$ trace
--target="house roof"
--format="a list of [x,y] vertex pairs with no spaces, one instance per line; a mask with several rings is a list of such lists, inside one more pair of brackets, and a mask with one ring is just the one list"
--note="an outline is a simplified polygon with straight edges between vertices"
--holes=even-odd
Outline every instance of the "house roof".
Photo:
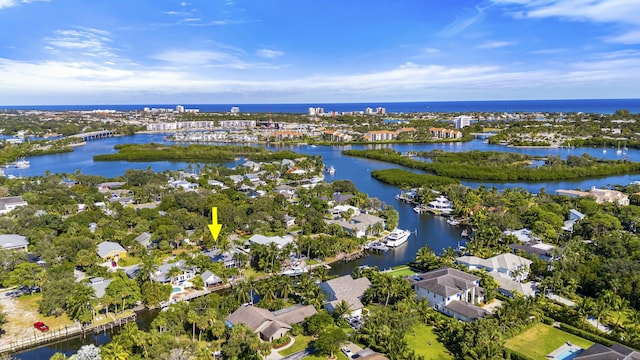
[[107,286],[114,280],[110,279],[106,280],[105,279],[101,277],[97,277],[95,278],[91,278],[89,281],[89,286],[93,288],[94,289],[96,298],[101,299],[105,294]]
[[495,279],[498,284],[500,289],[506,290],[512,293],[516,292],[523,295],[528,296],[533,296],[535,293],[535,291],[531,282],[521,283],[514,280],[500,273],[496,272],[491,272],[488,274]]
[[485,310],[472,304],[456,300],[449,302],[445,307],[450,310],[471,320],[474,320],[478,318],[486,316],[489,313]]
[[2,210],[6,210],[8,205],[20,205],[22,206],[27,205],[27,202],[23,200],[24,199],[20,196],[14,196],[10,197],[6,197],[0,198],[0,211]]
[[185,271],[186,260],[179,260],[172,263],[168,262],[164,262],[163,264],[158,267],[155,273],[151,274],[151,279],[160,282],[165,282],[170,279],[166,276],[171,268],[176,267],[184,271]]
[[374,351],[370,348],[366,348],[356,353],[359,355],[359,359],[364,360],[388,360],[388,358],[384,355]]
[[300,323],[306,318],[317,313],[314,307],[310,305],[296,305],[274,312],[254,306],[242,306],[231,314],[227,316],[226,320],[233,325],[243,323],[253,331],[262,334],[264,338],[269,338],[283,328],[287,329],[291,329],[291,324]]
[[640,360],[640,353],[619,344],[615,344],[610,347],[608,347],[599,343],[595,343],[590,347],[573,358],[576,360]]
[[354,280],[351,275],[345,275],[340,277],[326,281],[324,285],[333,291],[337,300],[340,300],[346,298],[358,298],[362,297],[364,293],[371,285],[370,279],[363,277]]
[[455,259],[460,263],[467,264],[470,266],[480,266],[492,269],[501,269],[512,270],[521,267],[529,267],[533,261],[530,260],[511,253],[505,253],[487,259],[483,259],[475,256],[462,256]]
[[147,232],[143,232],[135,238],[135,241],[146,247],[147,245],[148,247],[151,242],[151,238],[152,236],[151,234]]
[[466,273],[456,269],[445,267],[428,272],[423,274],[415,275],[409,278],[410,283],[416,286],[442,296],[447,297],[454,295],[462,291],[477,287],[475,282],[479,281],[479,277]]
[[247,240],[251,243],[257,243],[263,245],[267,245],[271,243],[274,243],[281,247],[289,243],[293,242],[293,238],[289,236],[283,236],[285,237],[277,236],[272,236],[268,237],[260,234],[256,234]]
[[2,234],[0,237],[0,247],[6,249],[10,249],[18,247],[28,246],[29,242],[25,236],[14,234]]
[[221,283],[222,279],[208,270],[205,271],[205,272],[200,275],[203,280],[205,284],[212,284]]
[[126,252],[126,250],[118,243],[109,241],[106,241],[99,243],[97,247],[97,251],[98,255],[102,258],[109,256],[109,255],[112,251],[121,252]]

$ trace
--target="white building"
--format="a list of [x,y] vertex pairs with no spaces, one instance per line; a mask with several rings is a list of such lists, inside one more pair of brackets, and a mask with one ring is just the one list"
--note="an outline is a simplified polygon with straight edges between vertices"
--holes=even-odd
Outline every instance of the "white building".
[[456,117],[454,120],[455,127],[458,129],[461,129],[465,127],[470,125],[470,124],[473,119],[472,117],[466,115],[463,115]]
[[5,215],[12,211],[18,207],[26,206],[29,204],[20,196],[14,196],[10,197],[6,197],[0,198],[0,215]]
[[236,114],[240,113],[240,108],[236,106],[232,107],[231,106],[230,113],[232,114]]
[[183,105],[177,105],[176,108],[176,112],[180,113],[184,113],[185,111],[185,109]]
[[414,275],[408,278],[409,281],[416,292],[418,299],[425,299],[438,311],[462,321],[471,321],[488,314],[485,310],[473,304],[481,301],[481,289],[479,285],[479,277],[451,268],[445,267],[422,274]]

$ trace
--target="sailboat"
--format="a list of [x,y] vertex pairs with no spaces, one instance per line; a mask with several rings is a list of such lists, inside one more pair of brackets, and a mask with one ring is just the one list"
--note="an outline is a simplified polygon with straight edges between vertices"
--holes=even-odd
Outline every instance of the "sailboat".
[[616,152],[617,155],[621,155],[622,154],[622,150],[621,150],[619,145],[620,145],[618,141],[618,150]]

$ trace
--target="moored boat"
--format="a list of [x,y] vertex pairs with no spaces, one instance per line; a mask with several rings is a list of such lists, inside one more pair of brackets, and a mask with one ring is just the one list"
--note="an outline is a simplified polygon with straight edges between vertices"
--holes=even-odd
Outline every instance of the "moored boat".
[[390,234],[385,237],[384,242],[387,246],[391,247],[395,247],[399,246],[403,244],[407,241],[411,231],[395,228]]

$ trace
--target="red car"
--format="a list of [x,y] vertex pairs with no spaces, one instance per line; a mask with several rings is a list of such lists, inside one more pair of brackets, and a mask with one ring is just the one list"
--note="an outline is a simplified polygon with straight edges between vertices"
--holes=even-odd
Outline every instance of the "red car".
[[44,323],[40,321],[34,323],[34,328],[35,328],[42,332],[45,332],[49,330],[49,327]]

